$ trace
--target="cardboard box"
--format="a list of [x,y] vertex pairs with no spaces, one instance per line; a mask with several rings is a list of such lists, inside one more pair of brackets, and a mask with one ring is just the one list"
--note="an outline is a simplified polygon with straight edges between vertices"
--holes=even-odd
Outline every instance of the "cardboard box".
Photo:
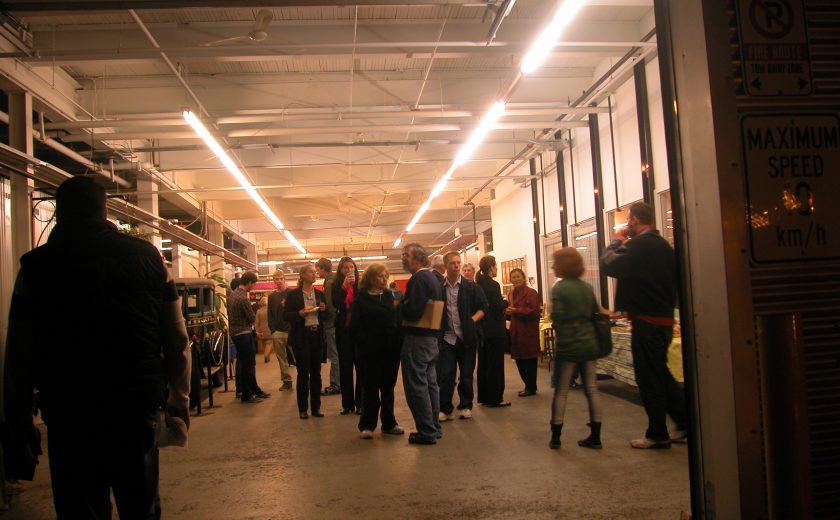
[[440,300],[429,300],[423,313],[420,319],[414,322],[410,322],[404,319],[402,326],[421,328],[436,330],[440,330],[442,321],[442,317],[444,309],[444,302]]

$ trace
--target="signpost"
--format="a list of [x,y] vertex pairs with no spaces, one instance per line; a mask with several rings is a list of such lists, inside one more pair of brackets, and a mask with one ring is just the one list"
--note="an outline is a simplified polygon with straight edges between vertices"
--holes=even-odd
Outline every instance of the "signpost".
[[840,126],[840,117],[834,113],[814,114],[793,114],[747,115],[742,118],[741,127],[745,164],[752,258],[757,263],[840,259]]
[[793,96],[810,95],[812,91],[812,84],[809,47],[803,0],[738,0],[737,4],[745,87],[747,94],[754,96]]

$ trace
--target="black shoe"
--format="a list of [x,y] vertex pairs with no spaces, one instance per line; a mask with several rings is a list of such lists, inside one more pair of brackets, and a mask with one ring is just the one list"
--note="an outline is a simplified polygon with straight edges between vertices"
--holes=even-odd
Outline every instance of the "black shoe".
[[324,414],[319,410],[313,410],[311,414],[313,417],[320,418],[324,417]]
[[518,396],[520,397],[524,397],[536,395],[536,391],[527,390],[525,390],[518,392]]
[[263,402],[263,399],[255,395],[253,395],[247,398],[242,398],[241,401],[243,403],[258,403]]
[[508,407],[512,404],[508,401],[500,401],[502,402],[491,404],[484,404],[483,406],[491,408],[500,407]]
[[281,387],[280,386],[280,391],[284,391],[291,390],[292,388],[292,381],[283,381],[283,383]]
[[266,392],[261,392],[255,395],[258,395],[256,396],[262,399],[266,399],[270,397],[271,394]]
[[308,419],[308,417],[309,417],[307,412],[300,412],[299,416],[301,420],[302,419]]
[[340,415],[346,415],[354,413],[354,409],[352,408],[344,408],[340,413]]
[[437,439],[431,439],[427,438],[416,432],[410,434],[408,440],[409,444],[432,445],[437,443]]

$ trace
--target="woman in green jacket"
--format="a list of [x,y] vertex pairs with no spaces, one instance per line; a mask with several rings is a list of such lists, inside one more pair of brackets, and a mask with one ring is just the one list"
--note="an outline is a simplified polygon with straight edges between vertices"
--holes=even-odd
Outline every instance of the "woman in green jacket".
[[593,313],[600,310],[595,298],[592,286],[579,278],[584,272],[583,260],[576,248],[567,247],[554,251],[552,268],[558,280],[551,290],[552,306],[551,316],[555,333],[555,385],[552,406],[550,447],[557,450],[560,446],[560,439],[569,387],[576,365],[580,367],[585,394],[589,405],[590,427],[590,436],[578,442],[578,446],[600,449],[601,409],[599,394],[597,389],[595,360],[598,354],[594,327],[591,318]]

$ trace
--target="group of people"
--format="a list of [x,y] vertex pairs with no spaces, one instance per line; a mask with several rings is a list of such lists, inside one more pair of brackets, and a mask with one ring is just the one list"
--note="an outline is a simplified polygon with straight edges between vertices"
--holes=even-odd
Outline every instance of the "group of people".
[[[475,401],[486,407],[508,407],[511,403],[505,399],[504,353],[509,349],[525,387],[517,393],[520,398],[537,394],[537,363],[540,352],[539,323],[542,313],[538,293],[528,286],[525,274],[520,268],[509,272],[512,287],[504,297],[496,277],[499,271],[494,256],[481,257],[478,273],[454,251],[430,259],[422,245],[408,244],[402,250],[402,267],[411,274],[403,294],[388,287],[389,273],[384,264],[370,264],[360,278],[356,264],[350,257],[341,258],[334,276],[328,258],[302,268],[298,288],[288,291],[281,272],[274,273],[277,290],[269,296],[268,315],[279,317],[270,334],[282,336],[276,347],[285,389],[291,386],[285,354],[287,336],[298,365],[297,393],[300,418],[322,417],[320,365],[332,349],[337,353],[331,367],[331,384],[323,393],[341,392],[341,415],[358,413],[360,438],[371,439],[380,419],[383,434],[404,434],[394,415],[394,389],[401,366],[405,397],[416,424],[408,442],[415,444],[435,444],[442,436],[441,423],[455,419],[471,419]],[[630,441],[633,448],[665,448],[686,438],[687,422],[682,391],[667,369],[667,348],[671,341],[676,299],[676,278],[673,250],[654,228],[652,207],[639,202],[631,207],[628,226],[621,228],[601,259],[601,271],[618,279],[615,309],[627,312],[632,323],[632,347],[637,382],[650,423],[643,437]],[[580,373],[589,408],[589,436],[577,442],[582,447],[601,449],[602,408],[598,391],[595,362],[599,354],[592,315],[609,312],[598,304],[591,285],[582,280],[584,262],[576,248],[568,247],[554,251],[552,268],[559,281],[551,288],[551,317],[555,335],[556,364],[552,378],[554,388],[550,424],[550,448],[559,449],[568,392],[576,373]],[[432,302],[439,302],[443,310],[439,325],[418,324]],[[676,429],[669,434],[664,420],[669,413],[676,422]],[[323,294],[312,286],[318,275],[326,280]]]
[[[23,256],[12,299],[6,348],[4,398],[7,457],[31,458],[38,444],[32,413],[39,409],[50,433],[49,460],[55,506],[58,518],[111,517],[111,490],[121,517],[159,518],[157,433],[162,424],[189,427],[190,346],[175,286],[155,246],[122,234],[106,218],[104,189],[91,178],[79,176],[66,181],[56,192],[57,224],[46,244]],[[423,246],[413,243],[402,248],[402,265],[411,276],[402,295],[388,289],[389,272],[384,264],[370,264],[360,278],[354,260],[342,258],[334,275],[328,258],[300,269],[297,287],[289,291],[282,272],[275,273],[276,290],[269,295],[259,340],[272,344],[281,369],[282,390],[292,389],[287,345],[297,368],[296,392],[300,418],[321,417],[321,364],[331,359],[329,392],[342,394],[342,414],[359,414],[360,437],[370,439],[380,420],[383,434],[404,434],[394,415],[394,388],[401,368],[406,401],[416,424],[407,441],[413,444],[434,444],[443,436],[441,422],[455,418],[454,393],[458,394],[457,413],[462,420],[472,418],[474,373],[477,359],[477,402],[487,407],[504,407],[504,355],[508,335],[505,320],[510,320],[510,350],[523,380],[522,398],[536,394],[539,299],[519,269],[510,273],[514,288],[503,299],[493,256],[483,256],[474,282],[455,251],[436,259],[434,270]],[[647,204],[632,204],[628,226],[620,230],[601,258],[601,271],[618,279],[615,307],[630,314],[635,374],[649,423],[644,437],[631,441],[631,447],[660,449],[687,438],[688,425],[683,394],[667,368],[667,351],[672,335],[676,280],[673,250],[653,227],[653,211]],[[550,291],[556,347],[550,447],[559,448],[569,384],[575,367],[581,371],[589,407],[590,435],[578,444],[600,449],[601,412],[594,367],[597,351],[591,315],[601,310],[589,285],[581,280],[583,261],[575,248],[563,248],[554,253],[553,270],[560,280]],[[244,273],[227,300],[230,329],[237,352],[237,385],[242,403],[257,403],[269,396],[255,381],[255,313],[246,295],[258,280],[254,273]],[[49,291],[54,265],[61,265],[85,280],[85,290],[74,295],[77,305],[37,297]],[[97,395],[97,407],[108,412],[95,429],[78,428],[77,395]],[[65,340],[59,345],[41,333],[38,316],[50,315]],[[64,384],[67,374],[73,375],[77,391],[68,393]],[[442,310],[441,323],[430,323],[429,316],[437,308]],[[325,278],[325,292],[314,289],[316,278]],[[84,344],[86,356],[64,347]],[[665,416],[672,416],[677,428],[669,433]]]

